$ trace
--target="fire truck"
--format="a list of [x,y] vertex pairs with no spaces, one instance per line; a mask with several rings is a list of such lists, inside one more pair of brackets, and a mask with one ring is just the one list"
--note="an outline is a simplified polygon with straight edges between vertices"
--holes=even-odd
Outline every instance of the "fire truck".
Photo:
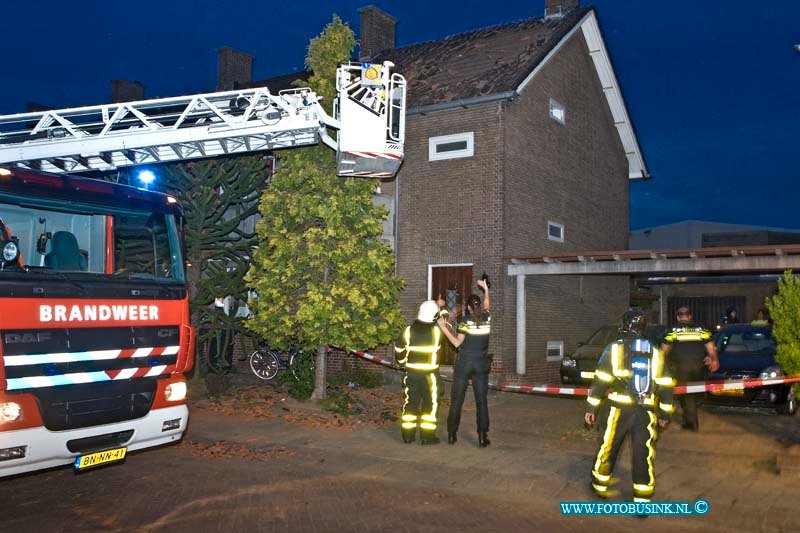
[[305,146],[321,142],[336,150],[336,172],[342,176],[380,178],[393,177],[402,162],[405,112],[405,80],[386,64],[345,63],[338,69],[332,115],[326,112],[314,91],[300,88],[272,94],[266,87],[196,95],[0,116],[0,477],[72,463],[77,471],[122,460],[131,451],[179,441],[188,423],[186,373],[193,368],[195,334],[190,321],[183,252],[181,207],[174,197],[140,188],[74,175],[81,172]]

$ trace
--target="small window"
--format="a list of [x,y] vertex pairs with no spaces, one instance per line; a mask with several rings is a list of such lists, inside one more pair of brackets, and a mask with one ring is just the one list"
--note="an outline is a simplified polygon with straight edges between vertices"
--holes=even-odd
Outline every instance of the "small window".
[[565,125],[565,107],[561,104],[555,100],[551,98],[550,101],[549,112],[550,118],[555,120],[562,125]]
[[564,225],[552,221],[548,221],[548,239],[552,241],[560,242],[564,242]]
[[429,138],[429,161],[470,157],[474,155],[474,136],[473,132],[463,133]]
[[564,349],[564,341],[560,340],[561,341],[547,341],[547,361],[559,361],[563,359]]

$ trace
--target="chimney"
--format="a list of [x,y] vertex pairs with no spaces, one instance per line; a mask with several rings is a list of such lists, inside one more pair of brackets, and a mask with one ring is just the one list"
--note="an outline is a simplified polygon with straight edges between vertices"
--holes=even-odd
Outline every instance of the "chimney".
[[369,5],[358,9],[360,16],[360,35],[359,60],[369,60],[373,58],[382,51],[396,48],[396,31],[397,19],[374,5]]
[[140,82],[121,79],[115,79],[111,81],[111,102],[116,103],[143,100],[144,98],[144,87]]
[[579,0],[545,0],[546,5],[545,12],[545,18],[561,17],[579,6]]
[[255,57],[230,47],[222,47],[218,51],[217,91],[233,90],[243,84],[252,82],[252,67]]

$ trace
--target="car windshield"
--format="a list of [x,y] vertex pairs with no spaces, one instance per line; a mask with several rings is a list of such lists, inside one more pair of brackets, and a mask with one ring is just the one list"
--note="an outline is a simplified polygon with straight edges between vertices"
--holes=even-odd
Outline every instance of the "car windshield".
[[182,282],[184,277],[180,242],[175,215],[108,208],[98,206],[66,204],[45,199],[26,198],[17,202],[0,203],[0,220],[13,240],[17,242],[20,253],[19,263],[5,271],[44,275],[53,274],[82,279],[94,276],[111,276],[153,280]]
[[599,329],[594,333],[586,343],[589,345],[600,345],[604,346],[616,340],[618,333],[618,328],[613,326],[607,326]]
[[776,349],[776,342],[769,331],[757,331],[736,331],[724,332],[719,336],[717,344],[719,355],[748,354],[757,355],[775,353]]

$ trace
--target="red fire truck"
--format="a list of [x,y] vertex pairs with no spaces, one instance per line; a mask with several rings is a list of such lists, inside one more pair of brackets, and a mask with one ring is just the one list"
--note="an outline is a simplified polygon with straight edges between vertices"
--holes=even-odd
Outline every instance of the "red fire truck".
[[3,230],[0,269],[0,414],[0,475],[9,475],[73,462],[83,468],[124,458],[126,452],[179,440],[187,424],[185,373],[193,367],[193,334],[190,322],[181,241],[181,210],[174,197],[98,180],[0,166],[0,219]]
[[114,170],[121,167],[303,146],[322,142],[337,151],[336,172],[341,175],[378,178],[393,177],[402,162],[405,121],[405,79],[385,64],[344,63],[336,73],[337,97],[330,117],[310,89],[293,89],[271,94],[267,87],[11,115],[0,117],[0,477],[74,462],[78,470],[124,459],[126,452],[180,440],[187,423],[185,373],[193,368],[194,335],[190,322],[182,247],[182,210],[173,197],[137,188],[70,175],[77,172]]

